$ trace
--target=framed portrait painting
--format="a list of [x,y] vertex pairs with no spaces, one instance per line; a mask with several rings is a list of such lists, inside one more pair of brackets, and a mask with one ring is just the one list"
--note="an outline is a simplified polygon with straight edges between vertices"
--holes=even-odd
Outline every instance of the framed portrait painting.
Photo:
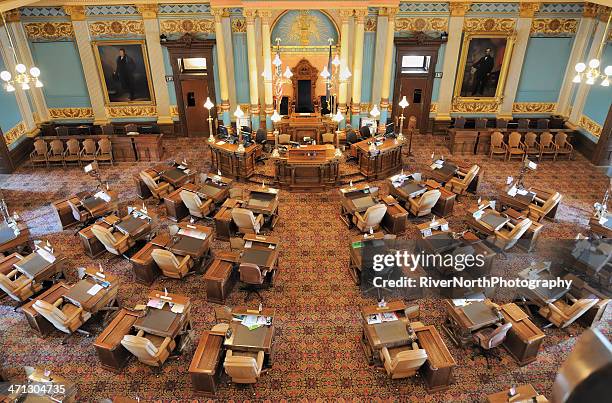
[[472,35],[466,34],[462,48],[459,71],[455,91],[455,97],[466,98],[499,100],[503,93],[513,42],[511,35],[479,34]]
[[95,56],[97,60],[99,73],[103,85],[106,104],[110,105],[133,104],[154,104],[154,98],[146,49],[144,41],[99,41],[93,43]]

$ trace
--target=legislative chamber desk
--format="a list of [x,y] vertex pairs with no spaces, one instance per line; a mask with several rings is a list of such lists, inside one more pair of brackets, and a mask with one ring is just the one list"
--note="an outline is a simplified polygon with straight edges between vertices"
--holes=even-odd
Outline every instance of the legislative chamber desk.
[[225,353],[223,349],[224,335],[208,331],[204,331],[201,337],[190,365],[189,369],[193,390],[202,394],[215,395],[220,379],[221,369]]
[[[415,181],[412,175],[405,175],[400,174],[390,177],[385,181],[387,185],[388,193],[404,204],[409,206],[409,199],[413,198],[415,186],[419,187],[426,192],[435,189],[439,190],[441,194],[437,202],[431,210],[432,214],[438,217],[447,217],[452,215],[455,201],[457,195],[446,189],[438,182],[432,179],[424,181]],[[419,195],[423,194],[419,190]]]
[[222,175],[233,179],[247,179],[253,175],[255,170],[255,159],[262,151],[260,146],[254,143],[245,148],[245,151],[241,153],[237,152],[238,144],[231,144],[225,141],[220,140],[213,143],[208,143],[211,150],[211,157],[213,170],[220,171]]
[[435,327],[430,325],[419,327],[414,327],[418,342],[421,348],[425,349],[427,353],[427,360],[420,369],[424,381],[429,392],[435,392],[447,389],[453,381],[453,368],[457,366],[456,362],[447,347],[439,333]]
[[512,327],[507,334],[503,344],[506,349],[515,360],[522,366],[526,365],[536,360],[539,349],[545,336],[544,332],[540,329],[531,321],[526,313],[513,303],[509,303],[501,306],[501,312],[504,318],[504,323],[512,323]]
[[30,232],[26,223],[20,218],[19,219],[9,224],[6,220],[0,223],[0,253],[4,253],[18,248],[28,243]]
[[275,159],[275,180],[279,183],[281,187],[291,190],[311,190],[316,191],[328,189],[336,185],[340,179],[339,166],[339,160],[335,156],[335,149],[333,145],[328,144],[326,145],[313,145],[301,146],[298,148],[291,148],[287,151],[286,156]]
[[115,372],[119,372],[127,363],[132,356],[130,352],[122,346],[121,341],[125,335],[130,334],[132,328],[137,319],[139,318],[140,312],[125,309],[121,309],[111,322],[95,340],[94,345],[98,357],[103,368]]
[[289,134],[291,136],[291,140],[300,143],[304,142],[304,138],[308,137],[315,140],[319,143],[321,142],[320,135],[328,131],[332,131],[334,124],[330,123],[326,123],[325,119],[320,114],[312,113],[292,113],[290,117],[281,121],[279,125],[280,132]]
[[[402,143],[390,138],[385,139],[377,137],[378,138],[370,138],[351,145],[351,156],[358,159],[359,172],[368,179],[383,179],[401,170],[402,166]],[[377,147],[377,151],[371,153],[369,149],[369,143],[375,140]]]

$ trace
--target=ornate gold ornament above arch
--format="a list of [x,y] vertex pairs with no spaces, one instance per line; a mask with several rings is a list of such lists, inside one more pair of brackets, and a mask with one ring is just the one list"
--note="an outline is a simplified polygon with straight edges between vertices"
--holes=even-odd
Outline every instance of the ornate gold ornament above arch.
[[279,15],[272,24],[271,31],[271,38],[274,45],[277,37],[281,40],[280,45],[283,50],[288,51],[291,49],[313,50],[318,49],[324,50],[328,49],[330,37],[333,41],[332,45],[336,46],[339,42],[339,31],[335,21],[327,12],[320,10],[286,10]]

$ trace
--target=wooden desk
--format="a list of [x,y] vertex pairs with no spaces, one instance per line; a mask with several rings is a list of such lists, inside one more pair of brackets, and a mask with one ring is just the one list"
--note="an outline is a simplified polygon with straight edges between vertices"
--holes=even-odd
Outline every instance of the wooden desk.
[[[447,217],[452,215],[455,201],[456,199],[456,194],[446,189],[439,183],[433,180],[429,180],[418,182],[422,185],[425,186],[427,190],[438,189],[442,194],[435,205],[432,209],[433,214],[439,217]],[[397,176],[394,176],[389,178],[385,181],[389,194],[393,196],[406,206],[410,197],[402,188],[401,186],[395,187],[392,180]]]
[[592,233],[602,238],[612,238],[612,229],[607,226],[612,224],[612,214],[608,214],[607,219],[605,224],[600,224],[599,219],[595,218],[596,217],[591,217],[589,221],[589,226]]
[[[506,192],[500,193],[496,207],[497,211],[503,211],[508,208],[511,208],[520,212],[524,211],[528,212],[530,206],[536,197],[543,200],[546,200],[552,196],[555,192],[553,191],[540,189],[535,187],[531,187],[528,189],[529,194],[524,196],[517,193],[515,196],[511,196]],[[555,221],[560,202],[558,202],[545,217]]]
[[[509,390],[506,390],[487,395],[486,403],[511,403],[512,401],[529,402],[536,398],[543,397],[537,393],[537,392],[531,384],[520,385],[514,388],[516,393],[513,397],[509,396]],[[541,402],[542,400],[537,399],[537,402]],[[547,402],[547,399],[542,401]]]
[[306,191],[321,191],[335,186],[340,181],[339,160],[335,155],[335,149],[333,145],[311,145],[288,149],[286,157],[274,158],[275,172],[275,180],[279,183],[281,187],[291,190]]
[[204,394],[215,395],[219,381],[224,354],[223,348],[224,335],[222,335],[205,331],[201,337],[189,367],[189,372],[191,379],[193,390]]
[[[87,267],[85,270],[85,277],[78,282],[72,285],[70,290],[64,295],[64,299],[79,307],[82,307],[84,311],[91,313],[93,315],[106,308],[118,307],[116,298],[121,280],[117,276],[107,272],[101,273],[97,268]],[[109,282],[108,287],[102,288],[96,295],[90,295],[86,292],[93,286],[102,282]]]
[[216,257],[213,261],[203,277],[206,290],[206,297],[207,301],[222,304],[224,304],[226,299],[229,295],[238,279],[238,272],[236,262],[239,258],[239,252],[228,252],[232,255],[229,259],[224,257]]
[[[266,282],[273,286],[278,273],[279,239],[271,236],[265,236],[254,234],[246,234],[243,238],[245,242],[245,246],[240,257],[240,263],[253,263],[258,265],[262,270],[266,269],[268,273],[266,276]],[[245,247],[248,241],[252,245],[249,247]]]
[[166,249],[179,256],[190,256],[194,261],[194,269],[197,271],[204,270],[210,262],[211,256],[210,245],[212,241],[214,232],[213,228],[197,224],[179,223],[179,232],[173,238],[169,240],[165,246]]
[[182,200],[180,196],[181,191],[183,191],[184,187],[180,187],[167,195],[163,199],[168,219],[177,222],[188,216],[190,214],[188,209]]
[[[52,203],[53,208],[63,229],[66,229],[79,223],[73,215],[72,209],[68,203],[69,201],[76,206],[82,206],[82,201],[94,196],[95,192],[81,192],[65,199],[59,200]],[[112,199],[108,202],[104,202],[100,204],[93,210],[88,210],[88,211],[92,218],[102,217],[103,216],[117,210],[118,206],[118,196],[116,192],[110,191],[105,191]]]
[[358,212],[363,213],[370,207],[378,203],[379,201],[377,187],[372,187],[367,183],[361,183],[354,186],[339,189],[341,200],[340,217],[349,228],[353,226],[352,219],[353,215]]
[[[40,283],[46,281],[54,281],[64,277],[64,273],[63,270],[65,265],[66,259],[61,253],[57,252],[55,254],[51,254],[55,259],[51,262],[50,262],[44,258],[35,250],[35,251],[14,263],[14,267],[20,272],[34,281]],[[50,253],[50,252],[43,248],[45,252]]]
[[503,344],[506,349],[521,366],[526,365],[536,360],[539,349],[545,336],[544,332],[537,327],[529,318],[527,314],[520,309],[516,304],[512,303],[501,305],[501,312],[506,323],[512,323],[512,327],[508,332]]
[[[85,254],[92,258],[96,258],[105,252],[106,252],[106,248],[98,239],[93,233],[92,229],[93,225],[91,225],[79,231],[79,238]],[[95,223],[105,228],[110,228],[111,226],[102,220]]]
[[[154,249],[163,248],[165,247],[165,243],[162,245],[154,241],[160,237],[159,235],[133,255],[130,259],[132,264],[134,279],[136,282],[147,285],[151,285],[158,278],[161,273],[160,270],[153,260],[151,253]],[[165,238],[166,242],[169,238]]]
[[97,355],[103,368],[114,372],[118,372],[125,366],[132,356],[130,352],[122,346],[121,341],[125,335],[130,334],[132,328],[141,313],[125,309],[121,309],[111,322],[95,340],[94,345]]
[[[168,337],[175,340],[181,334],[183,339],[185,331],[191,329],[191,319],[190,315],[191,301],[189,297],[176,294],[168,293],[165,299],[164,292],[152,290],[148,296],[148,300],[156,299],[166,301],[163,308],[159,309],[155,308],[149,308],[148,314],[152,316],[156,314],[151,311],[160,311],[171,312],[168,302],[184,306],[182,313],[176,313],[173,321],[170,326],[162,329],[157,326],[157,324],[148,320],[149,316],[141,316],[134,322],[133,327],[138,330],[142,330],[160,337]],[[176,346],[181,346],[183,342],[179,341]]]
[[16,227],[19,232],[16,236],[14,230],[7,222],[2,222],[0,225],[0,253],[3,253],[11,251],[21,247],[27,244],[29,240],[30,232],[26,223],[21,218],[15,222]]
[[241,207],[251,210],[255,215],[259,214],[263,214],[266,219],[265,224],[271,229],[273,229],[279,219],[278,210],[279,205],[278,198],[279,190],[265,186],[254,186],[249,189],[248,197]]
[[51,304],[52,304],[69,291],[71,286],[62,281],[60,281],[34,299],[28,302],[22,306],[22,311],[31,327],[40,337],[45,337],[55,329],[54,325],[48,321],[33,308],[34,303],[38,300],[42,300]]
[[456,362],[444,342],[438,331],[434,326],[428,325],[429,326],[417,327],[414,328],[419,344],[422,348],[426,350],[428,356],[427,360],[420,370],[427,388],[429,392],[435,392],[447,389],[453,381],[453,368],[457,366]]
[[239,200],[233,199],[227,199],[221,206],[214,217],[215,233],[216,238],[222,240],[227,241],[236,234],[237,228],[236,224],[233,222],[231,213],[233,208],[242,206]]
[[320,138],[321,134],[331,130],[333,126],[329,123],[326,122],[324,117],[317,113],[307,114],[295,113],[291,113],[288,119],[280,123],[280,132],[291,135],[291,140],[296,142],[303,143],[306,136],[317,141],[317,143],[321,143]]
[[[465,167],[459,166],[451,161],[445,160],[442,168],[438,169],[431,169],[424,175],[428,178],[438,182],[442,184],[445,184],[453,178],[458,170],[460,169],[464,172],[469,171],[470,167]],[[473,179],[468,186],[467,191],[476,195],[481,177],[482,169],[480,169],[477,175]]]
[[503,321],[503,315],[501,318],[494,314],[492,303],[488,300],[481,302],[473,302],[469,304],[479,304],[483,306],[487,306],[491,308],[491,313],[484,319],[473,323],[468,317],[464,311],[464,306],[455,306],[452,300],[446,298],[443,303],[447,316],[443,328],[449,336],[458,346],[465,347],[473,343],[472,334],[480,329],[497,323]]
[[449,141],[448,146],[450,150],[451,154],[474,154],[475,149],[478,138],[478,131],[470,130],[448,129]]
[[240,306],[232,309],[232,315],[252,315],[272,317],[272,325],[265,325],[251,331],[240,323],[234,321],[230,322],[231,336],[225,338],[224,343],[225,348],[237,351],[256,352],[263,351],[265,355],[264,366],[271,367],[274,361],[274,337],[275,329],[274,322],[275,310],[270,308],[265,308],[259,313],[257,309],[253,310]]
[[234,179],[247,179],[253,175],[255,171],[255,158],[257,154],[261,152],[261,147],[255,144],[245,147],[245,151],[241,153],[237,152],[238,144],[232,144],[222,141],[218,141],[214,143],[208,143],[211,150],[212,167],[214,171],[220,171],[222,175]]
[[211,198],[216,205],[222,204],[229,196],[229,189],[234,181],[230,178],[227,178],[216,174],[212,175],[209,174],[204,182],[197,185],[189,184],[184,187],[190,190],[195,191],[194,189],[204,194],[209,198]]
[[370,138],[351,145],[351,155],[357,158],[360,172],[363,175],[369,180],[374,179],[381,179],[399,171],[402,169],[402,148],[403,144],[393,139],[384,139],[381,144],[377,146],[377,150],[374,154],[370,153],[369,147],[369,143],[375,140],[375,138]]
[[366,234],[354,237],[351,239],[350,248],[350,255],[349,272],[354,281],[356,285],[360,285],[361,281],[361,274],[363,267],[361,248],[363,247],[363,242],[370,240],[382,240],[386,238],[383,232],[377,232],[373,234]]
[[178,188],[188,183],[191,183],[195,181],[196,172],[191,164],[175,162],[169,165],[162,164],[154,166],[153,168],[158,174],[161,180],[165,181],[175,188]]
[[138,240],[144,238],[151,232],[152,228],[151,222],[153,217],[147,216],[148,218],[141,219],[135,216],[136,212],[134,212],[125,216],[120,219],[116,216],[112,215],[106,217],[104,221],[108,223],[112,223],[112,226],[118,231],[122,233],[127,233],[134,240]]
[[405,232],[408,219],[408,211],[400,205],[398,201],[393,196],[389,195],[382,199],[383,203],[387,206],[387,210],[383,218],[382,223],[383,228],[388,232],[395,235]]

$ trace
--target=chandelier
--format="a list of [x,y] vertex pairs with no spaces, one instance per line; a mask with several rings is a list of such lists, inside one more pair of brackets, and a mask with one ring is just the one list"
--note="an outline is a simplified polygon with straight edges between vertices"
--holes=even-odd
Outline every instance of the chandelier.
[[272,72],[265,70],[261,73],[265,80],[272,81],[273,95],[276,105],[272,117],[272,121],[275,122],[280,121],[281,118],[278,112],[283,93],[283,86],[288,83],[293,75],[288,65],[283,73],[282,68],[282,61],[280,57],[280,38],[276,38],[276,49],[275,56],[272,62]]
[[336,108],[337,101],[336,98],[339,88],[340,83],[346,82],[352,74],[351,73],[346,66],[342,67],[339,55],[337,52],[332,60],[331,56],[333,39],[329,38],[328,40],[329,44],[329,62],[324,66],[320,76],[323,78],[326,85],[326,94],[330,95],[327,97],[332,99],[326,99],[331,116],[335,117],[333,112]]
[[574,83],[581,83],[583,79],[587,85],[593,85],[597,80],[601,79],[600,85],[606,87],[610,86],[610,78],[612,75],[612,65],[609,65],[604,69],[603,74],[600,70],[602,52],[606,43],[606,39],[612,16],[612,13],[610,13],[598,52],[596,58],[592,59],[588,62],[588,65],[582,62],[575,64],[575,70],[577,73],[572,81]]
[[0,78],[4,83],[4,87],[7,92],[14,92],[17,86],[24,90],[29,90],[32,82],[37,89],[43,87],[43,83],[39,79],[40,73],[40,69],[33,65],[28,71],[25,65],[19,62],[17,56],[13,42],[3,13],[0,13],[6,32],[15,63],[15,72],[14,76],[7,70],[0,72]]

